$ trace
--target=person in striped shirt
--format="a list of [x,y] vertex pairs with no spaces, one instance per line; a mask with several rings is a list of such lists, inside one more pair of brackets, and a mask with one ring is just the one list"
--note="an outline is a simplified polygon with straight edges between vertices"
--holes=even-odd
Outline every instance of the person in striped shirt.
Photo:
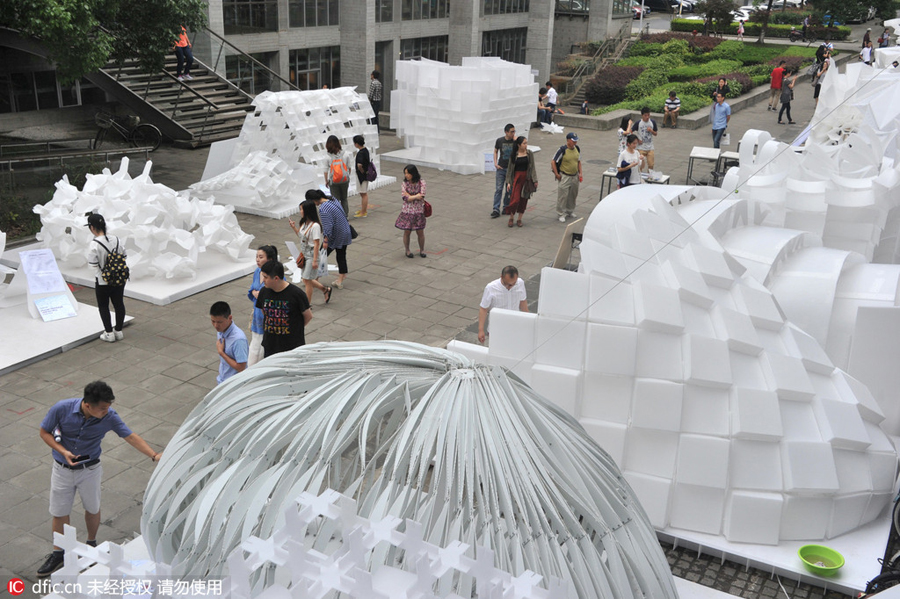
[[484,343],[486,338],[488,313],[495,308],[528,312],[528,307],[524,282],[519,276],[517,268],[511,265],[502,268],[501,277],[487,284],[484,290],[479,311],[479,327],[478,338],[480,343]]
[[664,105],[664,120],[663,127],[665,127],[667,122],[671,119],[672,127],[673,129],[677,128],[677,119],[680,109],[681,101],[677,96],[675,91],[670,91],[669,96]]

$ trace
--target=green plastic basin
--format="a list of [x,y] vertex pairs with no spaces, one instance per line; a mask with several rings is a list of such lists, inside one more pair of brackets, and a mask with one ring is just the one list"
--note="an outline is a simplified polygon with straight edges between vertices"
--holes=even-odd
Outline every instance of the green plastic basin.
[[833,576],[845,563],[844,557],[837,551],[828,547],[821,545],[810,544],[799,547],[798,554],[801,560],[809,571],[821,576]]

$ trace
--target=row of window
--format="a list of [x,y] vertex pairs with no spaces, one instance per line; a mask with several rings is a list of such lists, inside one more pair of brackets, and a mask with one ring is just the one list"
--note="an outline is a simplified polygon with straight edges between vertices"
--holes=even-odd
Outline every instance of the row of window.
[[4,113],[54,109],[63,107],[105,102],[105,93],[85,79],[73,83],[66,87],[60,86],[54,70],[30,72],[17,72],[0,74],[0,113]]
[[[244,34],[268,31],[278,31],[278,0],[223,0],[224,29],[226,34]],[[290,27],[318,27],[339,25],[339,0],[288,0],[288,19]],[[447,18],[449,14],[449,0],[401,0],[401,17],[403,21]],[[483,0],[482,10],[484,15],[524,13],[529,11],[529,0]],[[375,11],[375,22],[393,22],[394,0],[376,0]],[[558,5],[565,3],[569,11],[576,5],[587,4],[587,0],[557,0]]]

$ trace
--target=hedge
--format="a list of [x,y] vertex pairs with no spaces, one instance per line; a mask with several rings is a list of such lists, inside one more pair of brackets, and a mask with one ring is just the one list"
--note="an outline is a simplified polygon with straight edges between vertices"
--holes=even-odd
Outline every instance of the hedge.
[[677,55],[665,55],[655,56],[645,55],[626,58],[615,63],[619,66],[640,67],[646,69],[667,70],[678,67],[683,66],[684,62],[681,56]]
[[678,67],[667,71],[666,73],[670,81],[690,81],[698,78],[710,76],[721,76],[722,73],[726,73],[734,71],[742,66],[741,61],[729,60],[712,60],[702,64]]
[[[668,87],[664,86],[652,94],[642,99],[624,101],[610,106],[598,108],[591,113],[593,115],[599,115],[620,109],[624,109],[639,112],[643,106],[648,106],[653,112],[662,112],[665,100],[668,99]],[[681,102],[681,114],[686,114],[700,109],[711,104],[710,98],[706,97],[690,95],[678,95]]]
[[601,104],[614,104],[625,99],[626,86],[640,75],[643,69],[637,66],[630,66],[612,65],[601,70],[585,84],[585,96],[588,103]]
[[632,81],[626,86],[625,93],[625,99],[630,100],[639,100],[650,95],[653,90],[668,83],[667,75],[662,71],[658,70],[649,69],[642,72],[641,75]]
[[[838,27],[812,27],[818,38],[823,40],[825,36],[830,36],[831,40],[836,41],[846,40],[851,34],[851,27],[842,26]],[[703,31],[704,21],[688,19],[673,19],[670,26],[673,32],[682,32]],[[767,37],[778,38],[788,38],[792,25],[774,24],[770,23],[767,28]],[[753,38],[758,36],[761,28],[760,23],[749,22],[745,24],[745,38]],[[733,22],[724,29],[723,33],[729,35],[736,35],[738,23]]]

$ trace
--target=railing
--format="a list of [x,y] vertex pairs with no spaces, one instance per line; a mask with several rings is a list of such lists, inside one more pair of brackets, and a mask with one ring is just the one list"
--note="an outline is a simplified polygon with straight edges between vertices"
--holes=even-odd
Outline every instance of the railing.
[[[275,72],[258,60],[238,48],[221,36],[208,29],[203,30],[212,38],[218,41],[219,47],[213,67],[213,70],[218,73],[219,65],[226,46],[234,51],[234,55],[238,56],[243,60],[248,61],[257,68],[264,70],[270,77],[282,82],[289,88],[300,92],[300,88]],[[210,57],[213,53],[212,48],[213,44],[210,44]],[[247,94],[242,89],[241,92]],[[234,86],[239,90],[241,88]]]
[[567,96],[575,95],[581,87],[586,79],[594,73],[600,63],[608,58],[617,54],[623,44],[627,42],[628,38],[620,31],[618,36],[605,40],[590,58],[578,66],[570,79],[561,85],[560,93]]

